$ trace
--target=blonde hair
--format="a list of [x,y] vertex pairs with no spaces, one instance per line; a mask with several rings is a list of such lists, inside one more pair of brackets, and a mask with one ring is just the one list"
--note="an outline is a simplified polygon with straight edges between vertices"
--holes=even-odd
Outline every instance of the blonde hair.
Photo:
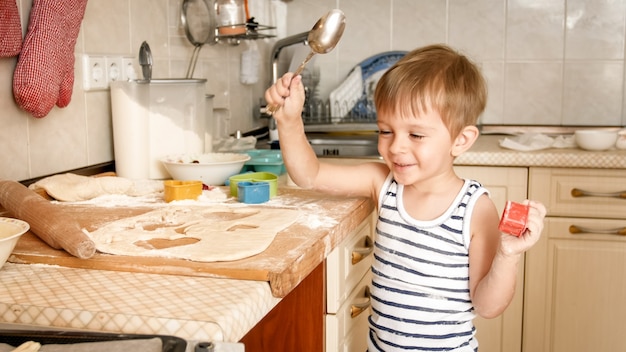
[[377,84],[374,97],[376,108],[378,114],[398,114],[402,116],[417,116],[432,109],[439,112],[453,139],[466,126],[475,125],[486,104],[487,90],[485,81],[477,66],[464,56],[445,45],[431,45],[409,52],[387,71],[381,78]]

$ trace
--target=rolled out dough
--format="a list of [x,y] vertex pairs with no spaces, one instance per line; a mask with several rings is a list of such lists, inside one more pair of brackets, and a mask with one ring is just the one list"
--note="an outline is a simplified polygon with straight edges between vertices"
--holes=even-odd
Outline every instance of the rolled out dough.
[[257,207],[229,207],[220,205],[211,207],[178,206],[161,208],[133,217],[119,220],[109,223],[89,234],[95,243],[97,250],[104,253],[133,256],[178,258],[201,262],[229,261],[241,259],[263,252],[271,243],[279,232],[288,227],[297,220],[301,212],[294,209],[284,209]]

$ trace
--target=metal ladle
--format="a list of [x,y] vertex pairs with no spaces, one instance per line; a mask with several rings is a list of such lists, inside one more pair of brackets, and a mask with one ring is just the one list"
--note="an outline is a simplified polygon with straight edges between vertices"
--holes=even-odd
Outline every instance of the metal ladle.
[[203,0],[185,0],[182,2],[181,15],[181,22],[184,28],[187,39],[194,45],[194,48],[187,71],[186,78],[192,78],[199,55],[200,50],[205,43],[214,41],[215,37],[212,28],[212,16],[208,4]]
[[[315,54],[324,54],[333,50],[339,41],[344,31],[346,19],[344,13],[338,9],[333,9],[318,20],[309,32],[307,37],[307,41],[310,48],[310,52],[300,65],[294,72],[294,77],[300,74]],[[266,114],[271,116],[278,109],[279,105],[269,105],[266,110]]]

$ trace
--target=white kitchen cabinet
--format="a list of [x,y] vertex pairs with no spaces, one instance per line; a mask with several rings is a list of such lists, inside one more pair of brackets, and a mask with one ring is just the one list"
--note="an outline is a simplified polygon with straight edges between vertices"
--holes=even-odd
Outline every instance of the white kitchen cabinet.
[[527,255],[524,315],[524,333],[523,344],[525,352],[555,352],[626,351],[626,335],[623,330],[626,313],[626,237],[626,170],[530,168],[529,197],[543,202],[548,210],[544,235],[536,246]]
[[363,221],[356,230],[334,249],[326,259],[326,304],[325,327],[325,348],[327,352],[342,351],[367,351],[368,318],[370,311],[369,286],[371,282],[371,271],[374,229],[376,218],[376,212],[373,213]]
[[[480,352],[519,352],[522,348],[522,326],[524,271],[523,261],[519,266],[518,276],[515,296],[506,311],[498,317],[492,319],[476,318],[475,323]],[[528,169],[524,167],[495,167],[473,166],[456,166],[455,170],[460,177],[477,180],[487,188],[500,214],[501,215],[507,200],[520,202],[527,198]]]

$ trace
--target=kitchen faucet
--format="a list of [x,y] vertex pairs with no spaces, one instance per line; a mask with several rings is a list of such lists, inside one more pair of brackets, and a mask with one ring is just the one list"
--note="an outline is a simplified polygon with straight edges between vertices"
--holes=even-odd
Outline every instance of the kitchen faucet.
[[[272,48],[271,55],[270,66],[270,70],[272,73],[270,85],[273,85],[278,79],[278,59],[280,54],[283,49],[289,46],[301,43],[308,45],[307,39],[309,32],[307,31],[284,38],[277,41]],[[265,113],[267,108],[265,105],[261,105],[259,111],[262,117],[268,118],[272,116]],[[272,119],[271,123],[275,123]]]
[[307,39],[309,32],[307,31],[284,38],[280,40],[275,43],[272,49],[271,58],[271,63],[272,81],[269,83],[273,84],[277,81],[278,77],[278,59],[281,51],[285,48],[292,45],[300,43],[305,43],[303,44],[308,45]]

